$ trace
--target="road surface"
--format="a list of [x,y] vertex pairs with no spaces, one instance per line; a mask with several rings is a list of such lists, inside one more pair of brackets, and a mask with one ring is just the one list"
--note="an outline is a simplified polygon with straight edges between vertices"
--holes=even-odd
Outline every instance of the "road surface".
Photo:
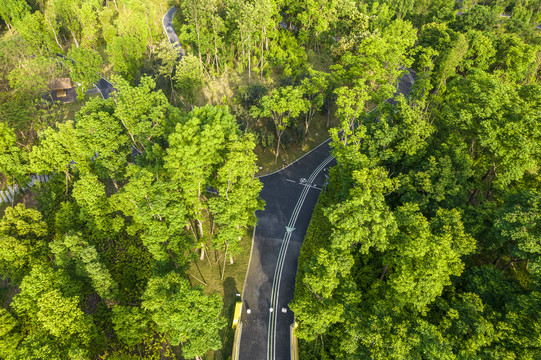
[[[328,169],[336,163],[331,155],[328,140],[286,168],[273,174],[261,177],[264,186],[260,195],[266,202],[265,210],[257,212],[258,222],[254,235],[251,258],[244,288],[243,299],[244,304],[241,320],[243,324],[239,360],[290,360],[290,326],[293,322],[293,314],[287,306],[293,297],[295,280],[300,249],[316,203],[323,186]],[[397,93],[409,94],[415,77],[407,73],[400,82]]]
[[179,55],[179,61],[183,57],[185,53],[182,47],[179,39],[174,29],[173,24],[173,16],[176,11],[176,7],[172,6],[167,12],[164,16],[162,20],[162,25],[172,47],[178,51]]

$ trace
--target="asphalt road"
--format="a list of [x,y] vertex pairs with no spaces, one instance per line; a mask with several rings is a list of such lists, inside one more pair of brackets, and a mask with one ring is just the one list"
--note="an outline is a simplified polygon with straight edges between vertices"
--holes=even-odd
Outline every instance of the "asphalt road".
[[103,99],[106,99],[110,97],[111,91],[112,93],[115,89],[112,84],[107,80],[104,78],[100,78],[95,84],[96,87],[101,95],[102,95]]
[[167,11],[162,20],[162,25],[172,47],[178,51],[179,55],[179,61],[183,57],[185,53],[182,47],[179,39],[173,27],[173,16],[176,11],[176,7],[173,6]]
[[[286,306],[293,298],[297,261],[303,240],[311,218],[312,212],[324,182],[328,168],[334,164],[334,159],[329,158],[329,140],[301,159],[277,173],[260,178],[264,185],[260,196],[267,202],[264,212],[258,212],[258,223],[256,228],[251,258],[243,295],[244,304],[242,317],[243,327],[239,359],[260,360],[267,359],[267,344],[274,341],[274,331],[276,332],[275,347],[275,354],[269,354],[269,358],[282,359],[289,359],[289,328],[293,321],[293,314]],[[284,262],[281,273],[279,286],[275,279],[275,274],[279,258]],[[308,180],[312,175],[313,179],[308,185],[302,179]],[[288,235],[287,225],[295,229]],[[276,300],[271,303],[274,287]],[[282,307],[287,308],[287,314],[281,311]],[[248,309],[252,310],[250,314],[246,314]],[[273,322],[274,327],[268,327]],[[269,312],[272,306],[273,312]],[[328,160],[332,161],[325,165]]]
[[[315,149],[283,170],[260,178],[264,186],[260,195],[266,202],[265,210],[257,213],[258,221],[254,236],[250,263],[244,288],[243,299],[244,304],[241,320],[243,324],[239,360],[290,360],[290,327],[293,322],[293,314],[287,306],[293,297],[295,280],[300,249],[318,197],[324,184],[328,168],[335,164],[334,158],[330,157],[329,139]],[[407,74],[400,82],[397,93],[408,94],[411,90],[414,76]],[[281,312],[284,307],[287,312]]]

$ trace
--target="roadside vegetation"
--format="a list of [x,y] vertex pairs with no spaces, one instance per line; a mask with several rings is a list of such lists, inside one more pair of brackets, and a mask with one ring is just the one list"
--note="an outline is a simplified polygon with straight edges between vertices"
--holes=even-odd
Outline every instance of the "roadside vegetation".
[[[541,184],[538,172],[541,162],[541,89],[539,81],[541,58],[540,35],[533,25],[539,22],[539,4],[527,8],[521,2],[495,3],[482,5],[438,2],[438,9],[420,11],[415,1],[415,7],[391,7],[366,20],[368,35],[349,39],[355,46],[347,56],[364,56],[353,61],[346,94],[359,96],[351,102],[337,100],[337,115],[342,125],[333,131],[331,147],[338,164],[330,170],[328,187],[320,197],[301,250],[294,300],[290,305],[296,317],[301,359],[536,359],[541,357],[541,321],[537,314],[541,306],[540,219]],[[389,31],[392,39],[409,42],[406,47],[409,51],[399,63],[415,70],[417,78],[411,95],[397,97],[394,104],[378,102],[378,107],[370,113],[364,112],[358,100],[386,98],[377,92],[384,87],[366,88],[374,78],[373,71],[366,74],[359,70],[361,61],[379,62],[376,55],[382,46],[374,47],[380,25],[382,37]],[[401,21],[416,27],[404,27],[401,34],[392,28]],[[382,78],[393,78],[390,68],[384,65]]]
[[[303,359],[540,358],[539,307],[539,168],[541,91],[540,86],[540,1],[466,2],[431,0],[422,2],[331,0],[290,1],[262,0],[1,0],[0,11],[0,185],[26,186],[34,174],[52,176],[0,207],[0,359],[227,359],[231,352],[231,315],[236,294],[241,292],[248,262],[256,211],[264,208],[257,176],[282,167],[331,136],[338,165],[332,169],[329,185],[319,202],[301,253],[294,303]],[[52,80],[70,77],[78,100],[69,104],[50,102]],[[180,59],[163,32],[162,17],[171,6],[178,7],[173,22],[186,55]],[[410,95],[385,104],[411,67],[417,80]],[[103,76],[116,88],[108,100],[87,92]]]

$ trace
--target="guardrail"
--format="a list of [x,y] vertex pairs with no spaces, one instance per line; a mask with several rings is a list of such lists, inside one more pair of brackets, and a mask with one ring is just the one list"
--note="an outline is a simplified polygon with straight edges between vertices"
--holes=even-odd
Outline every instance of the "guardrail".
[[238,360],[239,358],[240,344],[242,332],[242,322],[239,322],[236,327],[234,338],[234,341],[232,355],[232,360]]
[[294,322],[290,327],[290,346],[291,360],[299,360],[298,349],[298,339],[294,333],[295,328],[297,327],[297,324],[294,320]]
[[242,310],[242,303],[241,301],[237,301],[235,305],[234,315],[232,323],[232,328],[235,329],[236,327],[240,322]]
[[232,360],[238,360],[240,347],[240,343],[242,331],[242,322],[240,321],[242,312],[242,301],[240,301],[240,294],[237,294],[237,300],[235,304],[235,308],[234,313],[232,324],[232,328],[235,329],[234,342],[233,347]]

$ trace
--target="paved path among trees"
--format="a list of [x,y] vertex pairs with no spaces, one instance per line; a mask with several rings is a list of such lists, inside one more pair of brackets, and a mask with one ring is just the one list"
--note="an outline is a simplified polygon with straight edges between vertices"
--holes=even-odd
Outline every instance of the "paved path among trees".
[[113,84],[106,79],[102,77],[94,84],[98,90],[101,95],[103,99],[105,99],[109,98],[111,93],[115,90]]
[[[244,306],[241,320],[243,324],[239,360],[290,360],[290,327],[293,322],[293,314],[287,306],[293,297],[298,260],[301,246],[320,192],[324,186],[328,168],[336,163],[330,154],[329,139],[319,146],[286,168],[273,174],[261,177],[264,186],[260,195],[266,202],[265,210],[257,213],[258,221],[254,236],[252,252],[243,295]],[[397,93],[408,94],[411,90],[414,79],[410,74],[406,74],[400,82]]]
[[176,7],[172,6],[167,12],[164,16],[162,20],[162,24],[165,32],[173,49],[177,49],[179,53],[179,61],[183,57],[185,53],[182,47],[179,39],[174,29],[173,24],[173,17],[176,11]]
[[5,190],[0,191],[0,203],[4,203],[13,204],[15,196],[21,192],[25,191],[30,187],[39,182],[44,182],[49,181],[50,177],[49,175],[31,175],[30,178],[31,179],[24,188],[21,189],[18,184],[8,185]]

